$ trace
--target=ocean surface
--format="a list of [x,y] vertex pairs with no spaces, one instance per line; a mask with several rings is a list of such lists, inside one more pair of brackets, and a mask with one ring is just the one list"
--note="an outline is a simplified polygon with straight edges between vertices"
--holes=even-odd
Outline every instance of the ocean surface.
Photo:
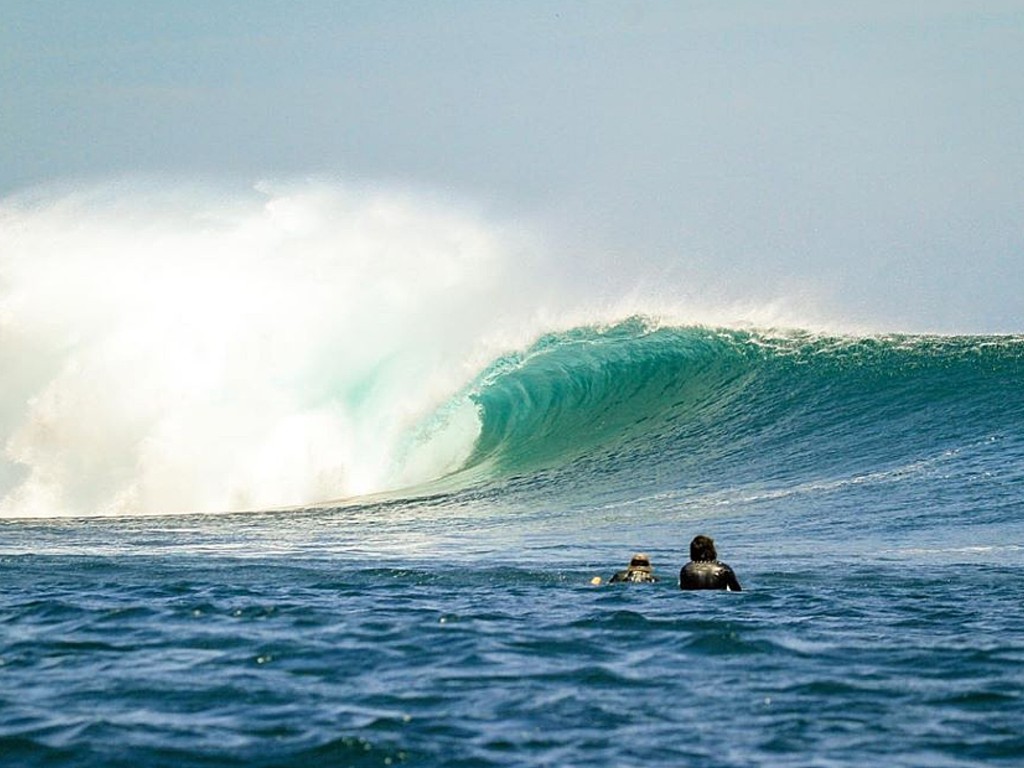
[[[14,429],[7,453],[33,470],[8,469],[9,500],[24,479],[62,477],[63,495],[35,495],[34,515],[9,504],[0,528],[0,765],[99,768],[251,766],[1020,766],[1024,742],[1024,336],[847,335],[662,322],[635,316],[617,322],[554,328],[485,361],[471,379],[452,389],[394,450],[417,468],[405,486],[298,505],[255,504],[235,513],[148,510],[91,515],[71,501],[128,497],[87,488],[75,496],[68,457],[46,464],[44,440],[67,398],[39,395],[52,421]],[[740,593],[681,593],[677,579],[695,534],[709,534],[744,586]],[[634,551],[648,552],[661,582],[650,585],[591,584],[625,566]],[[92,472],[130,487],[125,468]],[[447,460],[423,463],[443,446]]]

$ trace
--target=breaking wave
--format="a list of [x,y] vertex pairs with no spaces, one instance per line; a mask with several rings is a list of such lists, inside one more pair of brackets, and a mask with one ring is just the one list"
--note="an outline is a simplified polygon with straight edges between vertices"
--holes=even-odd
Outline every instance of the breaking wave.
[[0,421],[0,516],[120,515],[223,511],[306,505],[431,484],[451,489],[532,472],[577,471],[577,477],[627,477],[653,488],[767,476],[798,479],[837,462],[876,470],[910,451],[909,440],[928,440],[931,448],[1021,428],[1022,342],[1016,337],[897,337],[771,330],[774,309],[733,315],[637,296],[617,302],[554,279],[543,269],[542,248],[529,232],[444,200],[401,191],[305,183],[259,187],[244,196],[201,189],[110,185],[18,196],[0,204]]

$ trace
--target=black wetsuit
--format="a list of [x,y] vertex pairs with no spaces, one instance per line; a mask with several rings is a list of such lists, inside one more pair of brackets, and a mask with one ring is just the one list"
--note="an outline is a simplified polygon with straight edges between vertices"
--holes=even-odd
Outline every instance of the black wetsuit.
[[680,570],[680,589],[685,590],[718,590],[741,591],[741,587],[731,567],[718,561],[691,561]]
[[653,575],[649,570],[627,569],[616,573],[609,579],[609,583],[624,582],[633,582],[637,583],[644,582],[657,582],[658,578]]

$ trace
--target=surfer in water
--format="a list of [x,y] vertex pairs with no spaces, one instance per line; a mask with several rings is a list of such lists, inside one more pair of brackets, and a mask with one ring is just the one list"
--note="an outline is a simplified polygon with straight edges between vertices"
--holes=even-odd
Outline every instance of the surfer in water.
[[680,570],[680,590],[716,590],[741,591],[741,587],[734,572],[730,566],[717,560],[717,554],[713,539],[703,535],[697,535],[690,544],[690,561]]
[[609,583],[624,582],[657,582],[658,578],[653,575],[653,570],[648,556],[643,553],[637,553],[633,555],[627,568],[614,574],[609,580]]

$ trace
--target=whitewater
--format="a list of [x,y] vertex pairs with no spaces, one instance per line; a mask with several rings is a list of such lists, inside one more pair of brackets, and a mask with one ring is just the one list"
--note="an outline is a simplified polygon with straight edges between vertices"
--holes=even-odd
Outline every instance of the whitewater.
[[[262,183],[249,190],[137,181],[32,190],[0,202],[0,680],[0,755],[16,766],[554,765],[816,765],[1013,766],[1024,749],[1024,619],[1018,586],[1024,561],[1024,336],[926,333],[854,327],[801,299],[746,303],[705,286],[622,270],[551,270],[551,245],[524,223],[424,190],[330,182]],[[676,578],[697,533],[711,534],[744,585],[743,593],[682,594]],[[655,585],[593,585],[625,565],[634,550],[648,553],[661,580]]]

